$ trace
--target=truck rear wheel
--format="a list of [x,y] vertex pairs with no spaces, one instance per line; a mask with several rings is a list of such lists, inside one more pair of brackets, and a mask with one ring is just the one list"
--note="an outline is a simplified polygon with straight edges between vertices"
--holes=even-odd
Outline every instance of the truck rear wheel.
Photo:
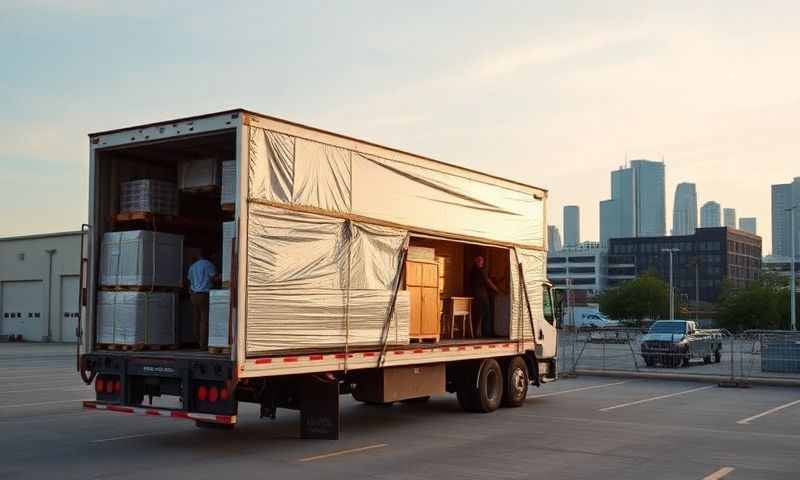
[[530,381],[527,365],[522,357],[516,356],[509,362],[505,371],[504,381],[504,391],[501,405],[504,407],[519,407],[525,402]]
[[503,391],[503,373],[496,359],[486,359],[481,362],[478,368],[467,368],[457,391],[457,396],[459,403],[464,410],[472,412],[488,413],[497,409],[502,401]]

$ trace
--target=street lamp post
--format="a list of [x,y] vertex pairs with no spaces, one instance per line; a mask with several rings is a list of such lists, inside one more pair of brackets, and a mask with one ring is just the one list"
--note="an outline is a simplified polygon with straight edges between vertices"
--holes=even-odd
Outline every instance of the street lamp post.
[[790,266],[791,270],[790,289],[790,308],[791,330],[796,331],[796,289],[795,244],[796,243],[795,236],[795,228],[794,221],[795,211],[800,204],[797,204],[785,210],[790,213],[791,250]]
[[670,319],[673,320],[675,319],[674,310],[674,299],[673,276],[673,253],[681,251],[676,248],[666,248],[661,250],[663,252],[668,252],[670,261],[669,276],[670,312]]

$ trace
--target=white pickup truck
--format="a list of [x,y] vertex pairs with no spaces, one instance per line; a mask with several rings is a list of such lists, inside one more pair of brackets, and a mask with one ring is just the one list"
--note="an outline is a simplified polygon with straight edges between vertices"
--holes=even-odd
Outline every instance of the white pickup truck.
[[651,367],[659,363],[667,367],[689,366],[692,358],[703,359],[704,363],[721,362],[722,334],[719,330],[708,330],[698,329],[695,321],[675,320],[662,320],[655,322],[641,339],[641,354],[646,365]]

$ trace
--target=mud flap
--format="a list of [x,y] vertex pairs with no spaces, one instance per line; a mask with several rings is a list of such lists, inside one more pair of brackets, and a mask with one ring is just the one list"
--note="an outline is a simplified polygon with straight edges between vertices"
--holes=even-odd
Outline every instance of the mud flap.
[[339,440],[341,425],[339,397],[339,382],[334,380],[327,381],[314,376],[308,376],[303,382],[301,395],[300,428],[300,436],[304,439],[316,439]]

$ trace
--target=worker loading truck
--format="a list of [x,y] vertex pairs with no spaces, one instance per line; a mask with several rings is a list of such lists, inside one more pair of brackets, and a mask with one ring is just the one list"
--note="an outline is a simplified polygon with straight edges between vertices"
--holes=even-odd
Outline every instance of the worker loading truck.
[[[234,427],[240,401],[259,404],[262,416],[274,417],[280,408],[300,410],[300,433],[303,438],[339,438],[339,395],[350,394],[358,401],[383,404],[454,392],[464,411],[489,413],[501,406],[520,406],[525,400],[529,386],[556,380],[557,337],[550,287],[546,280],[546,190],[241,109],[90,134],[90,200],[82,262],[81,297],[85,318],[77,364],[83,381],[94,384],[97,400],[84,403],[86,408],[193,420],[200,426]],[[190,265],[201,257],[208,282],[188,281]],[[196,312],[207,305],[207,317]]]

